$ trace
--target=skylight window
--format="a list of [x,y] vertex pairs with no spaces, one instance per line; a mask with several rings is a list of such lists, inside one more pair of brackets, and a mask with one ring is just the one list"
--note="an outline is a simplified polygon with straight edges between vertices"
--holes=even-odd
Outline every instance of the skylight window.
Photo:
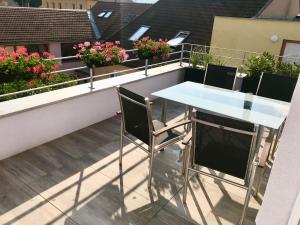
[[173,47],[177,46],[183,42],[190,34],[190,32],[188,31],[180,31],[175,37],[168,41],[168,44],[171,46],[175,46]]
[[128,39],[131,41],[135,41],[141,38],[150,28],[150,26],[142,26]]
[[109,18],[111,16],[112,12],[113,11],[109,11],[105,14],[104,18]]
[[103,11],[97,15],[99,16],[97,17],[104,18],[109,18],[111,16],[112,12],[113,11]]
[[98,17],[104,17],[104,16],[106,13],[107,12],[102,12],[98,14]]

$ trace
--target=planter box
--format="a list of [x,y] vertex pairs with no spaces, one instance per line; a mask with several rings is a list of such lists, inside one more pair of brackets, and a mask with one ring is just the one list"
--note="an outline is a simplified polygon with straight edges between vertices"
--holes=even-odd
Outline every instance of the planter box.
[[261,77],[251,77],[247,76],[243,78],[242,86],[241,91],[242,92],[247,93],[251,93],[256,94],[256,93],[258,86],[260,78]]
[[187,67],[188,68],[185,68],[184,82],[185,81],[189,81],[199,83],[203,83],[204,81],[205,74],[205,70],[201,69],[199,69]]

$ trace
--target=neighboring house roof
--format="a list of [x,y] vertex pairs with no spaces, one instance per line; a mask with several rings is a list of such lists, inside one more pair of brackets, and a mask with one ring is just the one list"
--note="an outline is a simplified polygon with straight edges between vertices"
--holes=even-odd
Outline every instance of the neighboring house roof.
[[254,17],[259,11],[269,0],[160,0],[144,13],[129,24],[113,36],[110,40],[120,40],[122,45],[127,48],[132,48],[132,43],[128,40],[132,34],[136,32],[142,25],[150,26],[150,29],[142,36],[149,36],[152,38],[164,38],[171,39],[180,31],[190,31],[190,34],[184,42],[188,42],[200,44],[210,44],[213,26],[214,18],[216,16],[241,17],[248,18]]
[[61,42],[70,43],[93,39],[94,37],[93,31],[86,11],[80,10],[69,10],[53,9],[33,8],[11,7],[0,7],[0,44],[39,44],[53,42]]
[[[96,24],[100,32],[101,36],[101,40],[107,40],[113,35],[121,29],[127,25],[152,6],[153,4],[129,3],[112,2],[108,2],[98,1],[92,8],[91,10],[93,14]],[[103,12],[108,12],[111,11],[112,13],[108,18],[102,17],[97,16]]]

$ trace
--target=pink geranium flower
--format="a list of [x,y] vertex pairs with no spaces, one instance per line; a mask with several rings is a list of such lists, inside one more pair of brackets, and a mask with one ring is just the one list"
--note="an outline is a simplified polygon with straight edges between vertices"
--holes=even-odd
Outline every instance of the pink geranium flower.
[[54,80],[54,75],[52,73],[49,77],[50,82],[51,81]]
[[85,43],[84,41],[84,46],[87,47],[88,47],[92,44],[90,42],[86,41]]
[[15,52],[12,52],[12,56],[15,60],[16,59],[19,57],[19,53]]
[[35,52],[31,54],[31,58],[32,57],[36,59],[40,59],[40,54],[36,52]]
[[47,76],[45,72],[44,72],[42,73],[41,73],[40,77],[43,79],[45,79]]
[[54,55],[46,51],[44,53],[43,51],[43,56],[50,59],[55,57],[54,56]]
[[30,80],[28,83],[28,84],[30,87],[34,87],[36,83],[35,80]]
[[58,65],[56,64],[52,66],[52,70],[55,71],[58,69]]
[[33,72],[36,73],[40,73],[41,69],[39,65],[37,65],[33,67]]
[[19,55],[28,56],[28,53],[26,48],[22,47],[20,48],[15,52],[18,53]]

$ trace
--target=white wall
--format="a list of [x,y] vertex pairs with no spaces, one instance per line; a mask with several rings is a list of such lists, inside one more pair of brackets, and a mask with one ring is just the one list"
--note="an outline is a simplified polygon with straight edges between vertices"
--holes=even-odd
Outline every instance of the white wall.
[[48,47],[50,48],[48,49],[51,54],[55,55],[55,57],[61,57],[62,53],[61,52],[61,43],[55,42],[51,42]]
[[293,209],[295,210],[295,203],[300,187],[300,109],[300,85],[298,81],[292,101],[291,109],[288,117],[286,123],[279,146],[278,147],[277,154],[269,180],[264,198],[263,203],[256,219],[256,225],[287,225],[290,217],[291,217]]
[[[176,65],[173,69],[167,72],[171,65],[161,67],[149,70],[150,77],[145,78],[143,72],[139,72],[105,80],[94,82],[96,89],[90,94],[88,84],[80,85],[51,92],[36,95],[1,103],[0,104],[0,160],[55,139],[111,117],[119,110],[119,104],[116,92],[115,86],[121,84],[145,96],[148,96],[155,91],[177,84],[183,79],[183,71]],[[49,102],[54,98],[56,102]],[[20,111],[15,109],[19,107]],[[152,71],[156,71],[155,75]],[[66,99],[63,99],[64,95]]]

